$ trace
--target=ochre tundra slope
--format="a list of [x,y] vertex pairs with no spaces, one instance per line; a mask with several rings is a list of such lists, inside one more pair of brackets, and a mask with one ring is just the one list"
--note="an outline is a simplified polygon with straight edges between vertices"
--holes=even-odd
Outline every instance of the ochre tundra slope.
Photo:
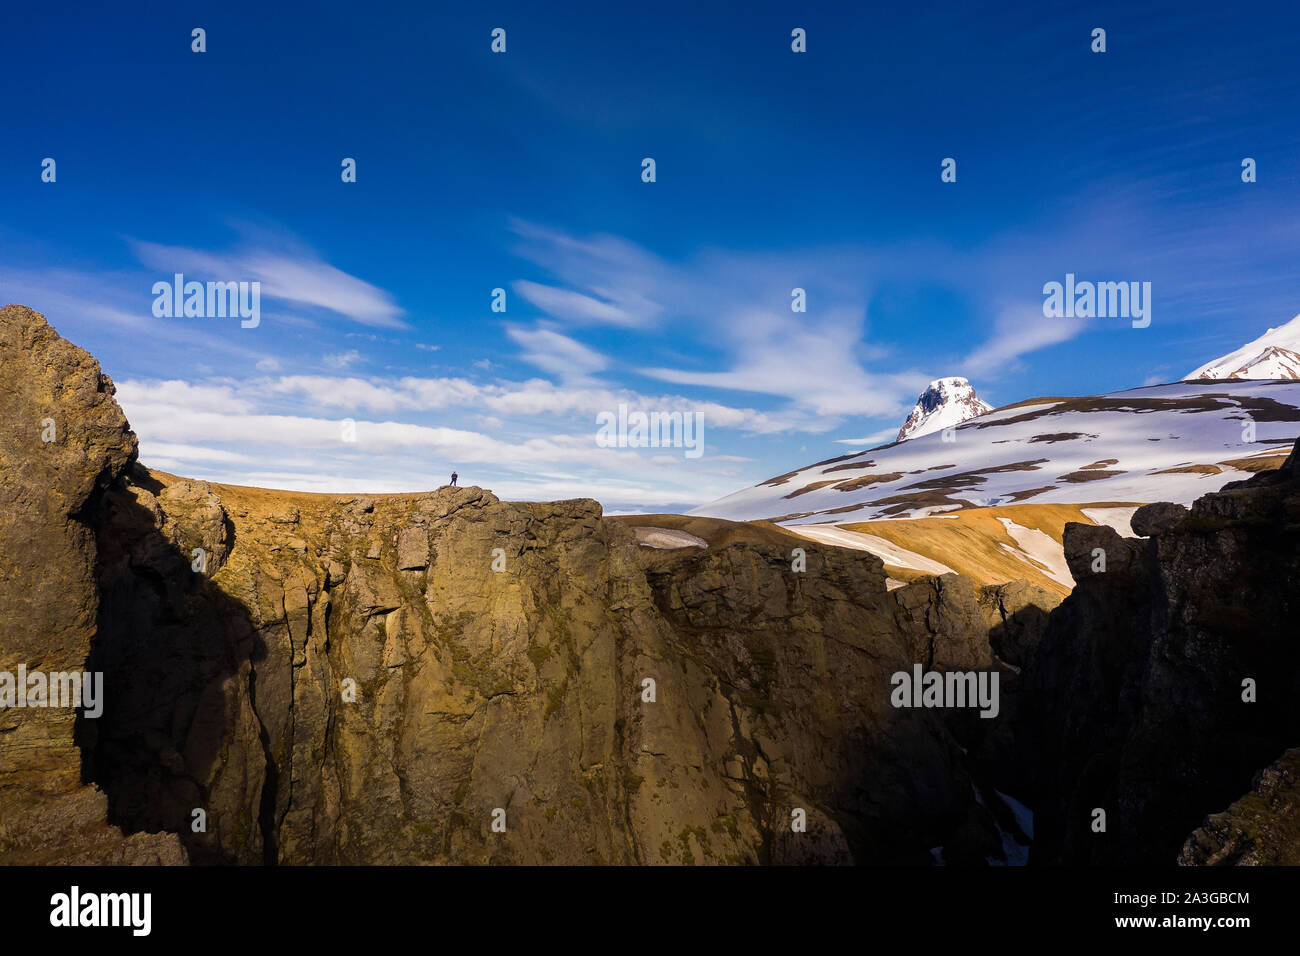
[[[1100,503],[1095,505],[1037,504],[965,509],[942,516],[854,523],[838,526],[846,530],[883,538],[902,549],[940,563],[982,585],[1023,580],[1063,598],[1074,586],[1066,564],[1062,543],[1065,526],[1072,522],[1096,525],[1095,517],[1111,516],[1122,524],[1139,505],[1122,503]],[[921,571],[884,562],[890,577],[909,582],[924,575]],[[807,527],[794,526],[791,531],[807,531]]]

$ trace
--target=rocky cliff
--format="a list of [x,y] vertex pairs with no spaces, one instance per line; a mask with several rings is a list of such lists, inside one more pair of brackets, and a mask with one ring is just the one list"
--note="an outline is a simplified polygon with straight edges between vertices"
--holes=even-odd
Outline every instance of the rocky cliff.
[[[690,529],[707,547],[643,548],[630,522],[604,517],[596,501],[510,504],[477,487],[368,498],[284,493],[215,485],[150,472],[136,463],[136,443],[97,364],[26,308],[5,307],[0,323],[5,397],[3,572],[0,668],[84,668],[106,675],[104,714],[75,722],[68,711],[0,710],[0,861],[129,860],[209,863],[928,863],[935,847],[952,863],[1002,859],[1009,814],[969,747],[1004,756],[1005,746],[978,721],[890,706],[890,675],[914,665],[1012,669],[995,658],[989,634],[1042,628],[1026,598],[1055,599],[1010,587],[978,590],[955,575],[887,593],[881,562],[866,553],[817,547],[773,529],[698,518]],[[53,441],[41,441],[42,419],[59,424]]]
[[[113,384],[89,355],[63,341],[37,314],[9,306],[0,312],[0,420],[4,442],[0,449],[0,671],[13,674],[20,664],[47,674],[80,670],[84,666],[100,610],[95,578],[95,537],[83,514],[136,456],[136,440],[114,398]],[[108,824],[104,793],[82,785],[82,747],[78,745],[78,719],[71,708],[10,708],[0,711],[0,857],[18,862],[181,862],[185,855],[175,835],[141,835],[128,839]]]
[[[1028,672],[1021,763],[1035,775],[1031,800],[1037,811],[1034,860],[1059,863],[1169,863],[1177,859],[1191,831],[1257,786],[1256,775],[1300,741],[1300,645],[1295,624],[1300,607],[1300,445],[1278,471],[1264,472],[1199,499],[1190,510],[1170,503],[1149,505],[1136,512],[1131,525],[1144,539],[1123,539],[1110,528],[1067,524],[1064,546],[1077,587],[1051,616]],[[1280,835],[1297,831],[1292,757],[1270,771],[1269,799],[1250,801],[1261,814],[1290,814],[1259,830],[1254,858],[1278,860],[1295,854]],[[1242,837],[1211,819],[1180,858],[1185,862],[1232,862],[1250,855],[1229,845]],[[1098,811],[1104,812],[1104,831],[1098,829]],[[1230,813],[1243,818],[1239,802]]]

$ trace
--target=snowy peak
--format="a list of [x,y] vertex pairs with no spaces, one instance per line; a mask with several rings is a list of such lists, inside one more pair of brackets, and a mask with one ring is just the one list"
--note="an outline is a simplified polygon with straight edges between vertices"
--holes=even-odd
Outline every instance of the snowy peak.
[[912,411],[900,430],[896,440],[900,442],[954,426],[992,410],[991,406],[979,399],[967,379],[960,377],[949,377],[932,381],[918,399]]
[[1265,379],[1300,380],[1300,314],[1281,327],[1270,329],[1263,335],[1235,351],[1205,364],[1187,375],[1184,380]]

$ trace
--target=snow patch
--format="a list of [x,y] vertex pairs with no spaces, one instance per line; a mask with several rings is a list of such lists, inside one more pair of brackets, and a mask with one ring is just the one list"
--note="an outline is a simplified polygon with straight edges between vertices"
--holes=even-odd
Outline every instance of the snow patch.
[[[1070,588],[1075,585],[1067,565],[1062,544],[1041,530],[1026,528],[1005,517],[998,517],[999,520],[1020,549],[1021,555],[1040,567],[1048,577]],[[1007,551],[1013,551],[1004,544]]]
[[1131,526],[1131,519],[1138,507],[1114,507],[1112,508],[1084,508],[1080,509],[1085,516],[1096,525],[1111,527],[1123,537],[1137,537]]
[[883,538],[830,525],[799,526],[796,533],[820,542],[870,552],[889,565],[930,574],[956,573],[952,569],[943,564],[898,546]]
[[696,536],[683,531],[649,526],[636,526],[634,530],[638,543],[642,546],[660,549],[675,549],[689,547],[708,548],[708,542]]

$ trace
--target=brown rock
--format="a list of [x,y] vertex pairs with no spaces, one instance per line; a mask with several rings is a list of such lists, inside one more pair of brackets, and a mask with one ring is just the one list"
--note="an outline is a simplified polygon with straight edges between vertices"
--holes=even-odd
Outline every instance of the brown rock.
[[[134,460],[138,444],[113,396],[115,387],[91,356],[62,339],[38,313],[13,305],[0,308],[0,421],[6,422],[0,452],[0,631],[0,671],[86,672],[100,604],[94,578],[96,541],[84,518],[105,490]],[[82,754],[73,735],[78,713],[66,706],[0,710],[0,863],[107,863],[135,857],[118,829],[107,825],[103,796],[81,782]],[[160,861],[181,862],[185,855],[174,835],[136,839],[132,847],[153,846]]]

